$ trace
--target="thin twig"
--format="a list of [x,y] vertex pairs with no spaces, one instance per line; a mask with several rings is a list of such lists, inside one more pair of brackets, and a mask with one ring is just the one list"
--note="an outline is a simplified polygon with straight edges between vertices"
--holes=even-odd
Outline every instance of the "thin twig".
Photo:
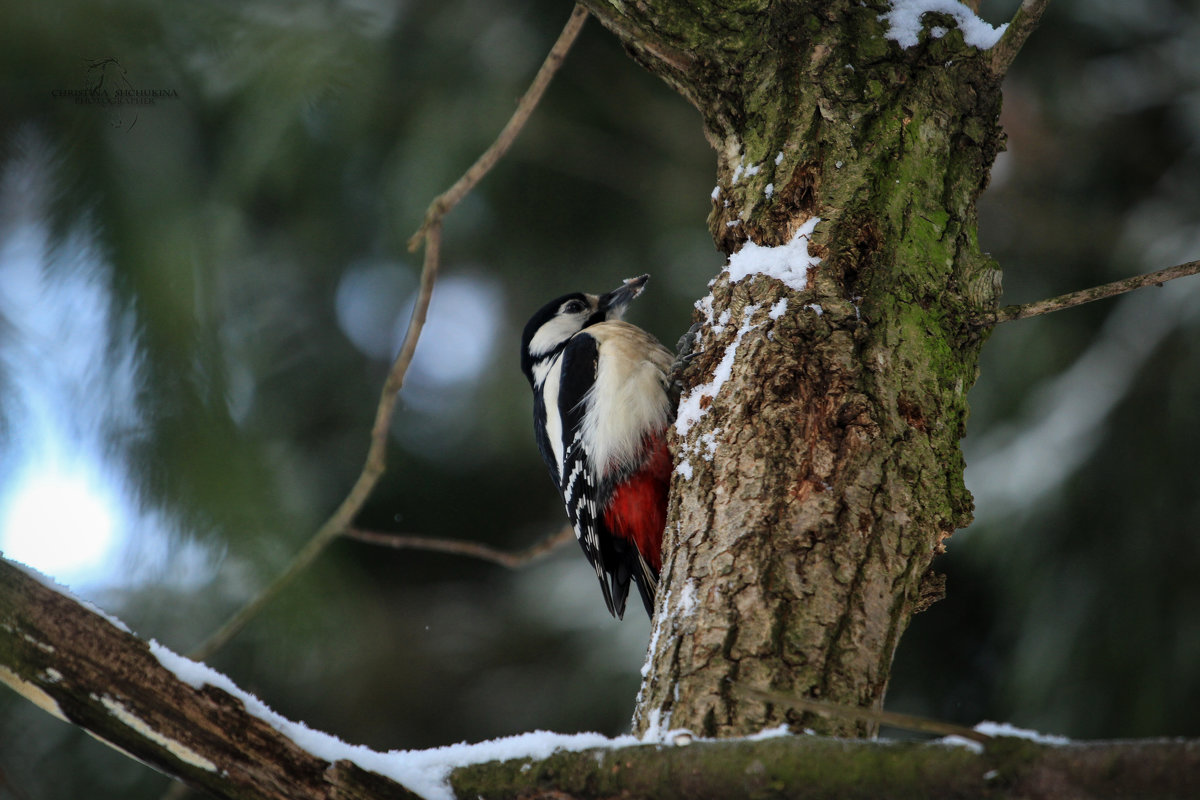
[[571,15],[526,92],[520,99],[514,113],[494,142],[456,182],[429,205],[422,225],[408,240],[408,250],[415,252],[432,225],[439,222],[466,194],[470,192],[504,155],[520,133],[578,35],[588,15],[588,11],[580,4],[576,4]]
[[1170,280],[1200,273],[1200,259],[1142,275],[1136,276],[1038,301],[1020,305],[1009,305],[998,310],[984,323],[992,325],[1054,312],[1153,285],[1159,286]]
[[824,717],[841,717],[876,723],[906,730],[932,734],[940,736],[958,736],[982,743],[990,741],[993,737],[967,727],[913,715],[839,704],[810,698],[797,697],[781,693],[761,690],[738,685],[735,691],[762,701],[785,706],[801,711],[817,714]]
[[385,469],[387,440],[396,401],[424,325],[439,265],[441,225],[440,219],[426,231],[424,262],[418,295],[401,349],[388,374],[378,403],[367,456],[359,477],[339,506],[278,576],[236,612],[209,638],[189,654],[192,659],[203,661],[223,646],[235,635],[272,599],[301,572],[338,536],[348,527],[374,488]]
[[479,559],[512,569],[517,569],[543,557],[574,538],[574,531],[570,526],[566,526],[558,532],[535,543],[529,547],[515,552],[505,551],[482,543],[423,536],[388,533],[349,528],[343,534],[346,538],[399,549],[415,549],[446,553]]
[[991,70],[995,75],[1004,76],[1026,41],[1037,27],[1050,0],[1023,0],[1000,39],[990,50]]
[[227,643],[272,599],[315,559],[332,541],[348,529],[385,470],[387,440],[397,397],[412,359],[425,319],[440,264],[442,219],[487,173],[505,153],[527,120],[576,37],[587,15],[587,11],[577,4],[563,30],[508,123],[496,141],[454,185],[431,203],[421,227],[408,242],[413,252],[424,242],[425,248],[419,293],[401,349],[389,372],[380,397],[372,430],[369,450],[361,473],[345,499],[277,577],[228,619],[216,632],[189,654],[194,659],[205,660]]

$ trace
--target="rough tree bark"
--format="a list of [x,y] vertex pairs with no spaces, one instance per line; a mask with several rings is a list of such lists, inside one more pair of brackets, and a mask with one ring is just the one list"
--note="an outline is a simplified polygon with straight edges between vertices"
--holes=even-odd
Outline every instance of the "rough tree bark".
[[[673,443],[692,473],[674,475],[663,577],[648,671],[634,716],[637,731],[668,724],[711,736],[744,735],[785,720],[839,735],[870,735],[870,724],[808,718],[738,694],[737,685],[808,695],[845,704],[881,705],[895,648],[912,615],[941,594],[929,564],[955,529],[970,523],[972,510],[960,447],[984,332],[971,322],[996,307],[1000,272],[977,246],[975,205],[1003,139],[998,123],[1001,73],[994,53],[967,45],[951,18],[928,13],[919,45],[906,49],[886,38],[888,3],[852,0],[716,4],[655,0],[634,4],[589,0],[585,3],[639,61],[696,105],[717,156],[718,183],[708,224],[718,247],[729,255],[748,245],[784,246],[815,216],[808,252],[820,259],[802,292],[762,275],[735,281],[724,271],[714,283],[684,391],[711,381],[718,364],[736,349],[729,380],[699,402],[708,412]],[[927,33],[936,24],[950,30],[939,39]]]
[[54,716],[88,731],[97,739],[158,770],[218,798],[254,798],[258,800],[387,800],[419,800],[419,795],[352,762],[322,760],[279,731],[261,716],[248,712],[241,699],[214,685],[191,686],[163,665],[148,645],[117,623],[0,558],[0,681]]

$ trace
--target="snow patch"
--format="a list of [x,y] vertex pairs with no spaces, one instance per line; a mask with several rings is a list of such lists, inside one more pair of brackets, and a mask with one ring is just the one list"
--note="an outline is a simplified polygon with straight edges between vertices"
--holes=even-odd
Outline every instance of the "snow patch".
[[774,183],[768,183],[764,190],[764,195],[769,198],[773,195],[774,191]]
[[950,735],[934,740],[934,744],[950,747],[960,747],[969,750],[977,755],[984,753],[984,745],[977,741],[956,735]]
[[704,316],[703,322],[710,326],[713,324],[713,296],[709,294],[694,303],[694,308]]
[[695,583],[691,580],[687,581],[681,594],[679,604],[677,608],[677,618],[685,618],[694,614],[697,607],[697,591]]
[[[1041,744],[1056,746],[1071,744],[1071,739],[1059,735],[1045,734],[1032,730],[1019,728],[1008,723],[1001,723],[985,721],[974,726],[974,730],[988,736],[1021,738]],[[984,753],[984,745],[979,742],[961,736],[951,735],[935,740],[936,744],[955,747],[962,747],[970,750],[975,753],[980,754]]]
[[351,760],[362,768],[390,778],[429,800],[453,800],[454,796],[448,782],[449,773],[461,766],[497,760],[527,759],[543,759],[557,751],[579,751],[597,748],[618,748],[640,744],[641,740],[629,735],[612,738],[596,733],[561,734],[539,731],[472,744],[462,743],[424,750],[379,752],[360,745],[351,745],[329,734],[314,730],[301,723],[289,720],[270,709],[259,699],[239,688],[226,676],[208,667],[174,653],[152,640],[149,647],[161,664],[184,682],[196,688],[207,684],[221,689],[238,698],[249,713],[263,720],[311,754],[326,761]]
[[804,291],[807,283],[807,269],[819,265],[820,259],[810,254],[808,244],[814,229],[821,219],[813,216],[798,229],[790,242],[778,247],[765,247],[748,240],[739,251],[730,256],[727,268],[730,282],[735,283],[750,276],[761,274],[776,278],[795,291]]
[[681,476],[684,480],[691,480],[693,476],[693,470],[689,460],[685,458],[675,468],[675,472]]
[[747,741],[758,741],[792,735],[787,724],[782,724],[776,727],[764,729],[758,733],[745,737]]
[[[968,45],[985,50],[994,46],[1008,27],[1007,23],[994,27],[980,18],[969,8],[957,0],[893,0],[891,11],[878,18],[888,24],[887,38],[895,41],[903,48],[909,48],[918,44],[923,25],[922,16],[928,13],[941,13],[953,18]],[[936,26],[931,31],[931,35],[938,39],[948,31],[944,27]]]
[[[663,623],[667,614],[660,614],[653,618],[652,632],[647,647],[645,660],[640,670],[641,677],[645,679],[650,673],[652,666],[652,660],[657,648],[658,641],[662,632]],[[662,608],[670,608],[671,592],[669,588],[663,602]],[[638,703],[641,703],[641,692],[639,688]]]
[[786,312],[787,306],[787,298],[782,298],[772,306],[768,313],[768,317],[772,320],[777,320]]
[[[725,350],[721,360],[715,369],[711,380],[694,388],[680,400],[675,426],[677,433],[682,437],[686,436],[692,425],[699,421],[705,414],[713,399],[717,397],[722,387],[732,374],[732,367],[737,350],[745,334],[756,327],[750,323],[751,316],[761,308],[757,305],[748,305],[743,311],[744,320],[733,341]],[[709,398],[709,403],[702,403],[705,397]],[[721,318],[725,318],[724,311]]]
[[709,314],[709,321],[714,336],[719,336],[723,331],[730,319],[730,313],[729,309],[724,309],[714,322],[711,315],[711,306],[712,300],[711,295],[708,297],[710,313]]
[[732,184],[737,184],[743,175],[749,177],[758,174],[761,170],[761,165],[745,165],[743,156],[735,170],[732,179]]
[[1046,734],[1028,729],[1019,728],[1009,723],[1001,723],[989,721],[984,721],[974,726],[974,730],[989,736],[1000,737],[1010,737],[1026,739],[1042,744],[1055,745],[1066,745],[1072,743],[1068,737],[1052,734]]

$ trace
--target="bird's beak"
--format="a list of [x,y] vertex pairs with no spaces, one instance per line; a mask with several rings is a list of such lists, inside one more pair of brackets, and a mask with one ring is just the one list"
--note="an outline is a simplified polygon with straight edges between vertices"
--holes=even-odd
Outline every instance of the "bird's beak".
[[599,310],[605,313],[608,318],[619,319],[628,304],[642,293],[649,278],[648,273],[643,275],[625,280],[622,286],[602,295],[599,300]]

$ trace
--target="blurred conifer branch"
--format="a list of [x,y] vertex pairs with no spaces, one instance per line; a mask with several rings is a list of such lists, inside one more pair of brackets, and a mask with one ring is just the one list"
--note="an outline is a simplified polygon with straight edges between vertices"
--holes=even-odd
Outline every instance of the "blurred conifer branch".
[[1170,280],[1200,273],[1200,260],[1197,260],[1136,276],[1026,304],[1005,306],[994,313],[984,324],[993,325],[1054,312],[1153,285],[1159,286]]
[[494,142],[449,190],[438,196],[429,206],[422,225],[408,242],[410,252],[425,246],[419,293],[400,351],[388,373],[377,408],[368,453],[360,475],[344,500],[284,569],[252,599],[238,610],[215,632],[190,653],[189,658],[204,661],[222,647],[325,549],[332,540],[346,533],[385,470],[387,439],[398,393],[401,389],[423,327],[440,264],[440,249],[443,218],[495,165],[507,151],[528,120],[579,33],[589,12],[577,4],[566,24],[510,119]]
[[536,542],[527,548],[517,551],[505,551],[480,542],[465,541],[423,536],[371,531],[351,527],[342,532],[345,537],[368,543],[399,549],[412,549],[446,553],[488,561],[512,569],[520,568],[547,555],[574,538],[574,530],[569,526],[564,526],[561,530]]
[[1037,27],[1050,0],[1023,0],[1001,38],[990,51],[992,72],[997,75],[1005,74],[1028,38]]

